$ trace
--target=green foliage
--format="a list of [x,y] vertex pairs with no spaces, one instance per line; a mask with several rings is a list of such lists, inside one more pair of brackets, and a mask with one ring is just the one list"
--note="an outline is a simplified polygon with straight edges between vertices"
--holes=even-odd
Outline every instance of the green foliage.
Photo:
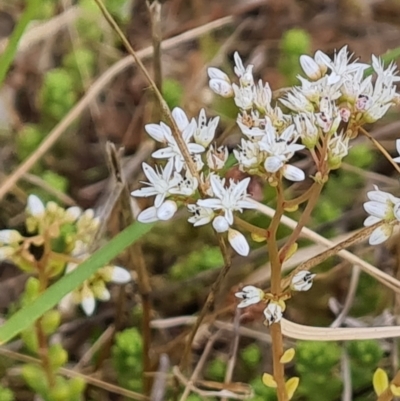
[[26,124],[22,130],[18,134],[16,138],[16,150],[19,160],[23,160],[29,156],[34,151],[35,151],[45,136],[41,129],[37,125],[33,124]]
[[298,342],[296,349],[296,369],[300,376],[300,384],[298,390],[298,394],[304,396],[305,399],[311,401],[323,399],[327,401],[337,398],[340,393],[341,387],[341,379],[334,373],[339,363],[341,356],[341,349],[336,343],[330,342]]
[[351,366],[352,384],[354,389],[362,388],[366,386],[370,385],[373,374],[382,359],[384,355],[382,348],[376,340],[366,340],[364,341],[351,341],[346,344],[348,354],[351,360]]
[[184,90],[182,84],[176,80],[168,78],[163,81],[162,88],[162,92],[165,100],[170,109],[173,109],[181,104]]
[[200,272],[216,268],[221,267],[223,263],[223,259],[219,248],[215,247],[210,247],[206,246],[197,251],[192,252],[188,257],[172,266],[170,272],[170,277],[176,280],[180,280],[192,277]]
[[68,72],[68,71],[62,68],[55,68],[47,73],[44,78],[44,81],[40,93],[40,102],[43,114],[54,121],[60,121],[64,116],[73,106],[77,99],[77,94],[73,91],[74,85],[74,81],[72,76]]
[[[41,176],[43,180],[53,188],[59,191],[64,193],[67,191],[68,185],[68,180],[64,177],[50,170],[47,170],[43,172]],[[40,198],[47,202],[47,199],[43,199],[43,197]]]
[[256,344],[251,344],[241,351],[240,355],[246,365],[251,368],[255,368],[259,363],[261,360],[261,354],[259,346]]
[[135,391],[140,391],[141,387],[142,363],[142,359],[143,345],[142,338],[139,332],[136,328],[130,328],[116,334],[114,346],[112,348],[112,359],[117,375],[118,383],[123,387]]
[[275,389],[267,387],[262,383],[261,376],[250,382],[250,384],[254,391],[254,397],[250,399],[252,400],[250,401],[275,401],[277,400],[276,391]]
[[225,377],[226,367],[226,362],[218,358],[214,359],[208,364],[206,372],[206,376],[212,380],[217,381],[223,382]]
[[5,401],[15,401],[15,398],[13,393],[11,390],[0,385],[0,400]]
[[285,77],[288,85],[294,85],[298,82],[296,76],[302,72],[299,60],[299,56],[310,52],[310,37],[308,33],[301,29],[294,28],[285,32],[281,41],[281,53],[278,66],[280,71]]
[[87,77],[92,77],[95,72],[96,61],[96,57],[93,51],[86,47],[82,47],[78,48],[74,48],[74,50],[64,56],[63,61],[63,65],[65,69],[71,77],[76,91],[81,91],[84,89],[82,85],[82,80]]

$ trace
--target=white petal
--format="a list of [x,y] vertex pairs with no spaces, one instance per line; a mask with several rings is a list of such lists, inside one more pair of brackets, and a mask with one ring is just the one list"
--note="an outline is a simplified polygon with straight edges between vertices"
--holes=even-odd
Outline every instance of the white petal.
[[228,240],[233,249],[240,255],[245,256],[249,254],[250,249],[247,241],[243,234],[242,234],[236,230],[232,229],[228,229]]
[[292,165],[291,165],[286,164],[283,168],[283,176],[287,179],[291,181],[302,181],[305,179],[305,175],[303,171],[300,169]]
[[226,80],[216,79],[212,79],[209,81],[209,85],[212,91],[221,96],[226,98],[231,97],[232,97],[234,93],[231,84],[225,81]]
[[283,165],[284,164],[281,158],[274,156],[269,156],[271,157],[267,157],[264,164],[265,170],[270,173],[274,173],[278,171]]
[[130,282],[132,278],[130,272],[127,270],[119,266],[113,266],[112,274],[111,277],[111,281],[115,283],[124,284]]
[[207,71],[210,79],[218,79],[223,80],[229,83],[230,81],[228,75],[219,69],[214,67],[210,67]]
[[144,210],[138,215],[137,220],[142,223],[149,223],[153,222],[158,221],[157,212],[156,206],[155,208],[154,206]]
[[315,80],[319,79],[321,77],[321,73],[319,67],[319,65],[315,62],[313,58],[307,55],[301,55],[299,60],[302,68],[304,72],[310,79]]
[[158,149],[158,150],[152,153],[152,157],[155,158],[160,159],[164,159],[173,157],[175,154],[171,147],[166,147],[164,148]]
[[399,154],[400,154],[400,139],[397,139],[396,142],[396,149]]
[[185,113],[181,108],[177,107],[173,109],[172,114],[173,117],[178,127],[178,128],[181,132],[186,128],[189,123],[189,121]]
[[0,230],[0,244],[5,244],[7,245],[16,244],[24,239],[23,238],[20,233],[16,230],[8,229],[4,229],[6,230]]
[[42,201],[35,195],[29,195],[27,202],[27,205],[26,212],[32,216],[37,217],[39,218],[43,216],[45,212],[45,207]]
[[376,245],[382,243],[388,239],[391,236],[393,229],[390,225],[384,225],[375,229],[372,233],[369,239],[369,244],[372,245]]
[[178,207],[177,206],[176,202],[170,200],[166,200],[157,210],[156,215],[159,220],[163,220],[164,221],[168,220],[172,218],[176,212]]
[[72,292],[63,297],[61,300],[58,304],[58,308],[63,312],[68,313],[66,312],[70,312],[74,305]]
[[75,221],[81,216],[82,212],[81,208],[77,207],[71,207],[67,209],[66,210],[66,219],[71,222],[73,222]]
[[147,124],[146,126],[145,124],[145,129],[149,136],[159,142],[164,142],[165,140],[165,132],[160,125],[156,124]]
[[98,299],[105,302],[110,300],[111,296],[109,291],[105,288],[104,288],[103,292],[101,294],[97,294],[97,299]]
[[225,232],[228,231],[229,227],[229,224],[225,217],[221,216],[217,216],[213,221],[212,224],[214,229],[219,233]]
[[382,219],[384,218],[388,210],[388,206],[384,203],[376,202],[374,201],[364,202],[363,206],[366,212],[369,214],[379,218]]
[[91,295],[91,297],[88,293],[82,300],[81,305],[83,310],[87,316],[91,316],[93,313],[95,309],[95,299],[92,293],[90,291]]
[[363,224],[367,227],[372,225],[382,220],[382,219],[375,216],[370,216],[366,218]]

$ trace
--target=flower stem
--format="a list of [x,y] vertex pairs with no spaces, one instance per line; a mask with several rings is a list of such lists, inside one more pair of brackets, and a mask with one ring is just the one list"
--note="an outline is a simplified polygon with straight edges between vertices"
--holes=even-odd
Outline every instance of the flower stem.
[[279,401],[288,401],[288,397],[286,392],[284,374],[284,365],[280,361],[284,351],[283,346],[283,340],[280,322],[270,325],[270,332],[272,340],[273,348],[272,346],[273,358],[273,368],[274,378],[277,384],[277,395]]

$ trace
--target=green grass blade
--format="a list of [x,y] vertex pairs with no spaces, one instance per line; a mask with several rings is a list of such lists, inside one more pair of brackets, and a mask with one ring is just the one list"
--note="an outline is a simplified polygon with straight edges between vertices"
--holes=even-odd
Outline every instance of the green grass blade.
[[29,22],[35,18],[37,11],[40,7],[40,0],[28,0],[27,4],[23,13],[20,17],[17,24],[14,29],[9,39],[8,45],[3,53],[0,58],[0,87],[3,82],[9,68],[14,58],[17,51],[19,41],[23,34]]
[[47,311],[57,305],[62,298],[80,285],[100,268],[106,265],[115,257],[130,245],[136,241],[149,231],[153,225],[136,222],[130,226],[116,236],[106,245],[97,251],[76,269],[70,273],[64,276],[51,286],[37,299],[31,304],[16,312],[4,325],[0,327],[0,344],[5,343],[17,335],[22,331],[28,328]]

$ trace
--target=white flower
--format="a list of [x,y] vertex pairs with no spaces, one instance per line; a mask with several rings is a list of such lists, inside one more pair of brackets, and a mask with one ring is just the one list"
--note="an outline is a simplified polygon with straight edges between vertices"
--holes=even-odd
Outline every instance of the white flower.
[[[396,149],[399,154],[400,154],[400,139],[397,139],[396,142]],[[397,162],[395,163],[400,163],[400,157],[395,157],[397,158],[393,158],[393,161]]]
[[252,286],[245,286],[242,290],[242,291],[235,293],[236,297],[243,300],[238,304],[237,308],[242,308],[246,307],[250,305],[256,304],[263,300],[265,294],[262,290],[256,287]]
[[114,283],[123,284],[130,282],[132,279],[130,272],[124,268],[119,266],[112,266],[111,268],[112,272],[111,275],[111,279],[110,281]]
[[313,283],[313,279],[316,275],[317,274],[312,274],[308,271],[304,270],[298,272],[292,277],[290,286],[292,290],[299,291],[307,291],[311,288]]
[[249,254],[250,248],[248,243],[244,235],[238,231],[231,228],[229,228],[228,231],[228,240],[233,249],[240,255],[242,256],[246,256]]
[[189,212],[193,213],[193,216],[188,219],[189,222],[193,224],[194,227],[199,226],[207,224],[212,220],[215,214],[213,210],[214,209],[202,207],[195,204],[189,204],[188,207]]
[[254,105],[261,113],[266,114],[271,108],[272,92],[268,83],[263,84],[262,80],[259,80],[258,85],[253,86],[253,97]]
[[314,107],[310,100],[303,94],[302,90],[298,88],[294,88],[288,94],[287,92],[286,98],[279,99],[280,102],[290,109],[294,111],[301,112],[314,112]]
[[164,169],[157,167],[154,169],[146,163],[142,163],[143,171],[150,182],[141,182],[148,186],[131,192],[131,195],[137,197],[146,197],[155,196],[155,200],[154,205],[158,209],[164,201],[166,197],[170,195],[170,190],[176,186],[181,179],[181,175],[176,175],[172,178],[173,165],[174,163],[171,158],[166,165]]
[[253,106],[253,101],[254,97],[253,90],[251,86],[241,87],[235,84],[231,84],[234,92],[234,99],[236,106],[240,108],[240,109],[247,110],[251,109]]
[[318,124],[322,129],[324,133],[331,134],[336,132],[341,120],[341,116],[337,108],[333,99],[328,96],[324,96],[320,102],[320,112],[316,114],[316,120]]
[[218,216],[213,220],[212,225],[216,232],[221,233],[225,232],[229,230],[229,223],[224,216]]
[[249,177],[242,180],[237,183],[235,183],[231,178],[229,188],[224,188],[225,179],[222,179],[218,176],[212,174],[210,181],[214,196],[214,198],[204,199],[197,200],[197,204],[200,206],[217,210],[223,210],[225,214],[226,219],[230,225],[233,224],[233,212],[238,211],[242,212],[243,209],[254,209],[255,205],[250,200],[246,191],[250,181]]
[[232,87],[231,83],[228,76],[220,70],[211,66],[208,70],[208,74],[210,79],[209,84],[210,88],[217,94],[223,97],[232,97],[234,93]]
[[[250,126],[246,125],[241,121],[243,117],[240,114],[237,119],[237,123],[242,133],[247,136],[250,140],[255,141],[253,140],[259,139],[264,136],[266,132],[265,128],[263,129],[257,126]],[[268,119],[267,124],[271,125],[272,126],[270,121]]]
[[254,84],[254,80],[252,72],[252,70],[254,66],[253,65],[249,65],[245,68],[241,59],[237,51],[236,53],[235,51],[234,56],[235,65],[234,70],[235,74],[239,77],[241,87],[246,87],[253,86]]
[[393,234],[393,226],[396,221],[400,221],[400,199],[388,193],[379,190],[378,186],[374,186],[375,190],[367,192],[367,196],[371,200],[363,204],[365,210],[371,215],[364,221],[364,226],[370,226],[380,221],[384,220],[384,224],[373,231],[369,239],[369,243],[372,245],[377,245],[387,240]]
[[260,165],[263,161],[265,157],[260,150],[259,144],[256,142],[247,141],[243,139],[241,141],[241,145],[239,148],[239,150],[235,149],[233,151],[235,157],[239,163],[239,167],[241,171],[247,171],[251,172],[253,170],[257,170]]
[[198,120],[197,128],[194,134],[194,141],[198,144],[202,145],[206,149],[210,143],[214,140],[215,134],[216,129],[219,122],[219,117],[215,117],[207,122],[206,114],[204,109],[201,109]]
[[316,125],[315,115],[312,113],[300,113],[295,115],[293,119],[296,130],[299,134],[302,142],[307,148],[312,149],[316,146],[319,136],[319,131]]
[[269,326],[270,325],[274,323],[277,323],[282,319],[283,315],[282,307],[277,303],[271,301],[268,305],[264,311],[264,315]]
[[71,207],[65,210],[65,220],[72,223],[79,219],[79,218],[82,214],[82,209],[78,207],[74,206],[76,207]]
[[180,174],[175,172],[174,177],[174,186],[169,189],[170,194],[178,195],[182,195],[186,197],[190,196],[197,190],[198,186],[198,181],[195,177],[191,176],[190,172],[187,171],[184,179]]
[[210,145],[209,149],[207,152],[206,156],[207,164],[210,169],[215,171],[223,168],[229,156],[228,148],[224,146],[221,146],[215,149],[213,145]]
[[307,55],[300,56],[300,63],[303,70],[306,75],[311,79],[315,81],[319,79],[324,76],[327,71],[327,66],[330,61],[329,57],[324,53],[319,50],[315,53],[314,58]]
[[20,233],[16,230],[8,229],[3,229],[5,230],[0,230],[0,245],[15,245],[22,241],[24,239],[23,238]]
[[[181,171],[185,164],[185,162],[180,150],[173,136],[170,130],[164,133],[165,140],[167,144],[166,147],[160,149],[156,151],[151,156],[158,159],[170,159],[174,160],[175,167],[178,173]],[[193,119],[185,128],[182,133],[182,138],[186,145],[190,154],[197,153],[201,153],[205,151],[205,148],[201,145],[194,143],[190,143],[191,138],[192,138],[197,128],[197,122]]]
[[84,312],[87,316],[91,316],[94,312],[96,304],[96,301],[93,293],[87,285],[85,285],[82,290],[81,295],[81,306]]
[[27,206],[26,211],[29,215],[37,218],[41,218],[44,216],[45,212],[45,207],[42,201],[35,195],[29,195],[27,202]]
[[275,173],[281,169],[284,176],[289,180],[302,181],[305,177],[304,172],[298,168],[294,166],[285,165],[288,160],[293,156],[295,152],[304,148],[306,146],[294,143],[298,137],[295,136],[294,125],[291,125],[285,129],[281,135],[277,136],[274,129],[268,129],[266,134],[259,143],[260,149],[266,152],[268,155],[265,160],[264,165],[266,172],[271,173]]
[[171,219],[175,214],[178,208],[176,202],[170,200],[166,200],[156,211],[156,215],[159,220],[166,221]]
[[349,138],[342,133],[339,135],[336,134],[329,139],[328,146],[328,164],[331,169],[336,169],[340,167],[343,158],[348,154],[349,146]]

